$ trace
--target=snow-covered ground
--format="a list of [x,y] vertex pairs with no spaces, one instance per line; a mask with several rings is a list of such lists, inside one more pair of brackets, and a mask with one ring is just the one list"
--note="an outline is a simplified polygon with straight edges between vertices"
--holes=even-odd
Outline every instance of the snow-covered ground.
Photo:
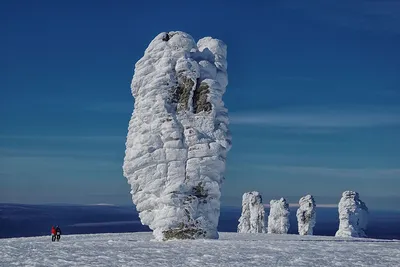
[[151,232],[143,233],[76,235],[63,236],[60,242],[50,242],[50,236],[23,238],[0,239],[0,266],[386,266],[400,266],[400,241],[312,236],[261,234],[220,233],[220,240],[193,240],[160,242],[154,241]]

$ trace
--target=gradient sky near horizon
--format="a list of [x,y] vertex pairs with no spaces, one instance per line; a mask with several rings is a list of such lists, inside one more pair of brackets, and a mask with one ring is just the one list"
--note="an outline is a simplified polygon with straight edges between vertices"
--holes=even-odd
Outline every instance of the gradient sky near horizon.
[[333,0],[281,1],[91,1],[8,1],[0,2],[0,202],[37,203],[101,203],[130,204],[130,188],[122,174],[122,167],[128,123],[133,107],[130,85],[135,62],[141,58],[148,44],[159,32],[177,30],[186,31],[196,39],[206,36],[222,39],[228,46],[228,65],[229,83],[224,100],[230,112],[233,147],[228,157],[226,179],[223,189],[223,205],[240,205],[240,198],[244,191],[257,190],[267,199],[283,196],[293,200],[307,193],[314,194],[320,203],[337,203],[343,190],[357,190],[363,199],[386,197],[400,199],[400,1]]

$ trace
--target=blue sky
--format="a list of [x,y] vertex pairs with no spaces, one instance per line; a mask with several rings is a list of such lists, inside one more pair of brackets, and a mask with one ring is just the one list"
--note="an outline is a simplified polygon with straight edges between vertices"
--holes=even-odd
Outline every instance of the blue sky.
[[147,45],[159,32],[174,30],[186,31],[196,39],[206,36],[222,39],[228,46],[228,62],[229,84],[224,100],[230,112],[233,147],[228,157],[226,180],[223,190],[223,205],[239,205],[241,195],[247,190],[260,190],[265,200],[283,196],[292,202],[306,193],[314,194],[318,203],[336,203],[344,189],[357,190],[363,199],[381,207],[394,199],[400,198],[400,1],[211,1],[200,1],[9,1],[1,1],[0,6],[0,72],[0,202],[39,203],[103,203],[130,204],[129,186],[121,173],[128,122],[133,108],[133,99],[129,88],[135,62],[142,56]]

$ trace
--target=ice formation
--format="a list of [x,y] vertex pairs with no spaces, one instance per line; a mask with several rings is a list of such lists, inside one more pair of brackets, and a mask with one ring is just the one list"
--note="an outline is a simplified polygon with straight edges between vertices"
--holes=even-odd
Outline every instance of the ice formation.
[[364,202],[360,200],[358,193],[353,191],[346,191],[342,193],[342,197],[339,203],[338,212],[339,210],[339,218],[340,222],[338,231],[336,232],[335,236],[340,237],[367,237],[365,232],[367,228],[368,218],[368,209]]
[[231,146],[230,134],[228,129],[229,119],[222,98],[227,85],[227,47],[222,41],[208,37],[200,39],[196,44],[192,37],[184,32],[175,31],[161,33],[150,43],[143,56],[136,64],[131,87],[135,102],[134,109],[129,125],[123,169],[131,189],[132,199],[138,211],[142,223],[149,226],[157,240],[177,239],[218,238],[217,228],[220,211],[220,189],[224,176],[226,155]]
[[271,200],[270,203],[270,213],[268,217],[268,233],[277,234],[287,234],[290,226],[289,219],[290,212],[289,207],[289,205],[284,198],[279,199],[281,200]]
[[241,233],[265,233],[265,211],[264,207],[262,203],[262,195],[258,192],[254,191],[252,192],[248,192],[243,195],[242,200],[242,213],[239,219],[238,232]]
[[309,195],[306,195],[299,200],[299,207],[296,214],[298,223],[298,231],[300,235],[313,235],[313,227],[315,226],[316,220],[316,205],[313,196]]

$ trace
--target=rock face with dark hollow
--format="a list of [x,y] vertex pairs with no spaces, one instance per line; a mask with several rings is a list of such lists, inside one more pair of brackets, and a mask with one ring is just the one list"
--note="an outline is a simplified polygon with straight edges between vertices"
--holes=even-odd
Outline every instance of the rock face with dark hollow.
[[222,100],[228,82],[227,77],[226,46],[222,41],[208,37],[202,38],[196,43],[190,35],[177,31],[161,33],[150,43],[143,56],[136,64],[131,87],[135,102],[134,109],[129,125],[123,169],[124,175],[131,186],[131,193],[142,223],[149,226],[157,240],[178,239],[218,238],[217,227],[219,218],[221,187],[224,177],[226,155],[232,145],[228,128],[229,122],[227,111]]

